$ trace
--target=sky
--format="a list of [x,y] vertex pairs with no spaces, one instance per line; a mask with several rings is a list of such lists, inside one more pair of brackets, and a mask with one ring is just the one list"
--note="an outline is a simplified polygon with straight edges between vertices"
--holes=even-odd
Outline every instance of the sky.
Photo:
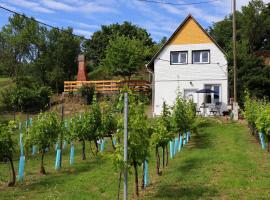
[[[89,39],[93,33],[100,29],[101,25],[108,25],[114,23],[120,23],[127,21],[146,29],[151,35],[154,40],[158,42],[164,36],[169,37],[184,19],[188,14],[192,14],[203,27],[206,28],[210,26],[215,22],[222,20],[227,15],[231,13],[231,0],[216,0],[206,4],[200,4],[180,6],[165,4],[157,4],[135,0],[0,0],[0,5],[7,8],[33,17],[45,23],[62,28],[71,27],[73,28],[75,34],[84,36]],[[0,27],[1,27],[8,23],[8,18],[12,15],[4,10],[0,9]],[[208,0],[161,0],[159,1],[183,4],[184,3],[191,3],[204,2]],[[237,9],[239,9],[243,6],[248,4],[248,0],[237,0]],[[270,2],[270,0],[264,0],[265,3]]]

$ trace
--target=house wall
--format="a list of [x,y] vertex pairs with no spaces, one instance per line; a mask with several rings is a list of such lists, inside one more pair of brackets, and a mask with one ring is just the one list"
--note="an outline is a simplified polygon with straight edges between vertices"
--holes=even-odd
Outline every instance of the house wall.
[[[162,105],[163,101],[167,102],[169,105],[173,105],[175,100],[178,88],[181,93],[184,94],[184,90],[187,89],[195,90],[203,89],[205,84],[217,84],[221,86],[221,92],[220,92],[222,104],[222,111],[226,110],[226,106],[228,101],[228,92],[227,69],[227,61],[222,51],[213,43],[208,43],[206,44],[175,45],[167,45],[159,55],[154,62],[154,66],[155,78],[154,83],[155,87],[154,100],[154,114],[157,115],[162,111]],[[210,50],[210,64],[192,64],[192,50]],[[170,65],[170,51],[188,51],[188,64],[178,65]],[[197,101],[197,106],[201,105],[204,101],[204,94],[198,94],[197,99],[195,97],[194,101]]]

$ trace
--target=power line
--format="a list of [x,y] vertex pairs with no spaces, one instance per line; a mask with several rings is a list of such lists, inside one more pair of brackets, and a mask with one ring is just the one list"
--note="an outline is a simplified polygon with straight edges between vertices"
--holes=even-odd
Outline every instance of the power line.
[[152,0],[136,0],[138,1],[150,3],[163,4],[171,5],[180,6],[194,5],[203,4],[207,4],[212,2],[219,1],[217,0],[201,1],[201,2],[185,3],[175,3],[162,1]]
[[[67,32],[66,30],[61,29],[57,27],[43,22],[35,19],[36,18],[29,17],[24,14],[21,14],[17,12],[2,6],[3,5],[0,5],[0,9],[2,9],[9,12],[27,19],[30,20],[34,21],[44,26],[52,28],[62,32]],[[77,35],[73,33],[68,32],[70,34],[76,37],[79,37],[84,39],[87,40],[84,36]]]

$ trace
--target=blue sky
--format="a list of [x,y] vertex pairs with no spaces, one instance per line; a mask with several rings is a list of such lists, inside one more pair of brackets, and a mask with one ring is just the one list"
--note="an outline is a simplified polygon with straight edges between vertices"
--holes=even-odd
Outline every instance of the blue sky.
[[[217,0],[208,4],[181,6],[148,3],[135,0],[0,0],[0,5],[8,8],[17,12],[32,16],[41,21],[58,27],[72,27],[75,33],[90,38],[93,32],[100,29],[100,26],[118,22],[129,21],[137,25],[146,29],[151,35],[155,41],[159,41],[164,36],[169,37],[185,17],[190,13],[199,21],[204,28],[209,27],[212,23],[222,19],[231,12],[231,0]],[[11,14],[3,10],[0,10],[0,27],[7,23],[8,18]],[[189,3],[205,1],[207,0],[160,0],[165,2],[182,3]],[[249,0],[237,0],[237,4],[238,9],[242,6],[247,4]],[[270,0],[266,0],[263,2],[270,2]]]

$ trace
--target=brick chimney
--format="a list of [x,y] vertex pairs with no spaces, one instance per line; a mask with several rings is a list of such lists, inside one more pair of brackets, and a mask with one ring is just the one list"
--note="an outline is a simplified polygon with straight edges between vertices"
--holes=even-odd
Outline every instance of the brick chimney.
[[86,65],[85,64],[85,56],[83,55],[79,55],[78,58],[78,68],[77,81],[87,81]]

